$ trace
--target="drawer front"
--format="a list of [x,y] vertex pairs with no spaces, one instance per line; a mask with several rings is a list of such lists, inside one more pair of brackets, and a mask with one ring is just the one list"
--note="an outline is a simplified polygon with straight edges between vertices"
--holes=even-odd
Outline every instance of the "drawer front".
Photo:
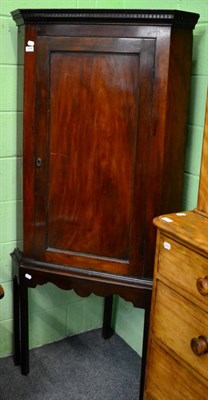
[[208,259],[200,255],[176,242],[162,235],[160,237],[160,243],[159,258],[158,271],[164,276],[191,295],[200,300],[203,304],[208,305],[208,294],[202,295],[197,288],[197,280],[200,278],[205,278],[208,274]]
[[158,282],[154,315],[153,334],[158,338],[177,354],[193,368],[201,374],[206,379],[208,379],[208,353],[200,356],[194,354],[190,346],[190,342],[192,338],[197,338],[201,335],[208,337],[208,313],[207,313],[172,290],[162,283]]
[[195,375],[193,375],[187,370],[177,361],[153,342],[151,348],[150,362],[144,399],[147,400],[151,399],[160,400],[207,400],[207,395],[208,387],[205,387]]

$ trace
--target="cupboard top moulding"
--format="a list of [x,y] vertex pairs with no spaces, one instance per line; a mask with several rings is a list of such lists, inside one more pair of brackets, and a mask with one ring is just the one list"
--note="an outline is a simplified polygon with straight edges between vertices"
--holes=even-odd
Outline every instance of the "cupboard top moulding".
[[176,10],[149,10],[127,9],[129,10],[121,9],[106,9],[108,10],[100,9],[55,9],[19,9],[21,10],[16,10],[11,13],[15,21],[18,26],[26,24],[47,24],[52,23],[57,24],[72,23],[76,22],[83,23],[99,23],[103,22],[112,23],[131,23],[136,24],[174,26],[193,29],[194,28],[199,16],[198,14]]
[[23,161],[24,189],[24,246],[23,253],[17,251],[13,254],[20,266],[31,265],[39,270],[47,268],[60,273],[109,280],[114,283],[122,281],[128,286],[150,286],[154,259],[155,231],[151,221],[155,216],[180,209],[183,175],[184,141],[186,128],[192,52],[192,31],[198,19],[198,14],[169,10],[34,10],[15,10],[12,15],[19,27],[19,63],[24,62],[24,138]]

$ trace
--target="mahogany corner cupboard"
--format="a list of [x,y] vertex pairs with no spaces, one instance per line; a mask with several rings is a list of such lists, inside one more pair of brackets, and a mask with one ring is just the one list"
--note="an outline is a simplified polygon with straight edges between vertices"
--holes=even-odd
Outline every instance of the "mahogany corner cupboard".
[[24,63],[24,120],[23,173],[24,177],[23,212],[24,241],[23,252],[15,248],[12,255],[14,262],[14,288],[15,362],[21,364],[23,375],[29,372],[28,337],[28,309],[27,288],[51,282],[63,289],[74,289],[79,295],[84,296],[94,293],[105,297],[103,333],[104,337],[110,336],[110,321],[113,294],[118,294],[135,305],[145,309],[143,360],[141,383],[141,394],[143,388],[146,341],[152,281],[156,232],[151,220],[157,215],[178,210],[180,206],[183,174],[184,143],[186,127],[192,54],[192,31],[198,19],[198,14],[173,10],[115,10],[23,9],[11,13],[19,29],[19,64]]

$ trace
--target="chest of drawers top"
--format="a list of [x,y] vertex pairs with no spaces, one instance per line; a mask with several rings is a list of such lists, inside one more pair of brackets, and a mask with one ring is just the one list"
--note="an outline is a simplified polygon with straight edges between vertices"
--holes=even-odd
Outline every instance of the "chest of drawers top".
[[173,214],[163,215],[155,218],[154,223],[158,228],[171,238],[178,241],[185,246],[207,257],[208,257],[208,217],[201,215],[194,211],[186,211]]

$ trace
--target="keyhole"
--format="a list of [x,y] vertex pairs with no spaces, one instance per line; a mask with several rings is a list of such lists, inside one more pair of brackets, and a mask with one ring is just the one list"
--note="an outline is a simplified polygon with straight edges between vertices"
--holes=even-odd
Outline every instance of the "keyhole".
[[40,168],[39,167],[41,166],[42,160],[40,157],[37,157],[36,160],[36,167]]

